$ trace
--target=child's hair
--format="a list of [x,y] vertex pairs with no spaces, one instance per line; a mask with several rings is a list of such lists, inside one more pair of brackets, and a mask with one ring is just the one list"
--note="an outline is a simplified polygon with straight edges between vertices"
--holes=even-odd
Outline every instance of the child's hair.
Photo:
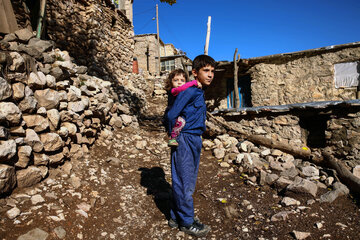
[[199,71],[200,69],[209,65],[215,68],[216,67],[216,63],[214,59],[211,57],[207,55],[198,55],[193,61],[192,65],[192,69],[196,69],[194,70]]
[[176,69],[172,71],[169,75],[166,81],[165,88],[168,91],[170,91],[172,87],[172,79],[177,75],[183,75],[185,79],[186,82],[188,82],[188,78],[184,70],[182,69]]

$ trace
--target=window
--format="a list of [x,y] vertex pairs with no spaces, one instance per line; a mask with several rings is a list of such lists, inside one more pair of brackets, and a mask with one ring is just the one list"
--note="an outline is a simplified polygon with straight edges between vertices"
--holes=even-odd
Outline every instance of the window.
[[162,62],[161,63],[161,71],[171,71],[175,69],[175,60],[170,60]]
[[360,66],[359,62],[349,62],[345,63],[339,63],[334,65],[335,79],[335,86],[336,88],[355,87],[359,86]]

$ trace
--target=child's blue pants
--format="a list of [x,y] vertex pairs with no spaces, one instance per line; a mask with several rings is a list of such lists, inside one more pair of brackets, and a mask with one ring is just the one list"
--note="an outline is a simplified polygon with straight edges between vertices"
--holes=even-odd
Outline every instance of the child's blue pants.
[[172,175],[173,206],[171,210],[171,218],[178,221],[183,226],[188,226],[192,224],[194,220],[194,211],[193,198],[192,196],[194,192],[197,178],[202,144],[201,136],[181,132],[177,139],[179,144],[177,148],[173,148],[171,153]]

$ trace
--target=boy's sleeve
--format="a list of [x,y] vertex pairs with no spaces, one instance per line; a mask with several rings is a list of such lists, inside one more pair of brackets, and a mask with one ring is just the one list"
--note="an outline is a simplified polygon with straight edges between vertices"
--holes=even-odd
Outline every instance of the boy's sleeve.
[[170,133],[174,126],[177,118],[180,114],[182,111],[191,100],[193,100],[194,96],[194,91],[191,89],[186,90],[188,91],[184,91],[180,92],[179,96],[176,98],[172,106],[169,110],[166,115],[168,127],[167,129],[169,133]]
[[174,96],[176,96],[181,92],[185,90],[190,87],[194,86],[198,86],[197,81],[195,80],[188,82],[177,88],[175,88],[171,89],[171,94]]

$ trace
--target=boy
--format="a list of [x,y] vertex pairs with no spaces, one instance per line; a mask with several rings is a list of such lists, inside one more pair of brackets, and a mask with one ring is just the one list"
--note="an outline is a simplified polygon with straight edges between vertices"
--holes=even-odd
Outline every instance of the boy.
[[[195,88],[191,87],[180,93],[174,102],[172,107],[166,114],[167,129],[173,129],[176,119],[180,115],[184,117],[186,121],[185,125],[177,139],[178,147],[171,150],[172,185],[173,195],[173,206],[171,210],[171,218],[169,222],[169,227],[180,227],[180,231],[199,237],[204,236],[210,231],[210,227],[202,223],[196,218],[194,219],[193,193],[195,188],[199,165],[202,143],[201,136],[205,129],[206,111],[206,106],[204,98],[204,91],[200,88]],[[194,59],[192,72],[196,80],[204,87],[209,86],[214,78],[214,71],[216,63],[214,59],[206,55],[199,55]]]

